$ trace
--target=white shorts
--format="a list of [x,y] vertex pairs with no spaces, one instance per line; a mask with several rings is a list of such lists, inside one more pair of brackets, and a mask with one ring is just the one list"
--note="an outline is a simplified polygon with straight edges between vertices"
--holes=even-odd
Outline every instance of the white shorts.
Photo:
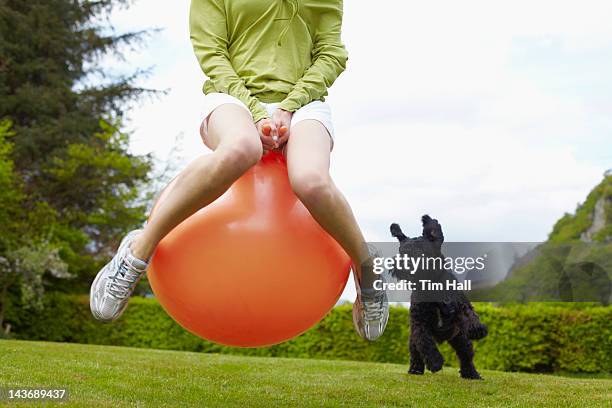
[[[309,119],[313,119],[321,122],[328,132],[331,138],[332,144],[332,148],[334,143],[334,132],[331,114],[331,109],[328,103],[320,101],[312,101],[294,112],[291,122],[290,128],[301,121]],[[225,93],[209,93],[204,96],[204,102],[201,116],[203,120],[200,128],[200,132],[203,138],[206,138],[209,115],[219,106],[228,103],[233,103],[242,107],[251,114],[247,106],[237,98]],[[271,118],[273,113],[280,103],[262,103],[266,109]]]

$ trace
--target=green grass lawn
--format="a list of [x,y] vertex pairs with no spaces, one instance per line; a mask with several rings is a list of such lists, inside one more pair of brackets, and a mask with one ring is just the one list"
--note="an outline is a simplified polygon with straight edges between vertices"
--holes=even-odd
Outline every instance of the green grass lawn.
[[470,406],[563,407],[612,406],[612,380],[576,378],[480,370],[486,381],[467,381],[459,378],[457,369],[446,369],[440,373],[421,376],[408,376],[404,365],[296,359],[245,357],[103,346],[0,340],[0,387],[68,387],[70,394],[68,403],[63,405],[91,407],[140,406],[221,406],[225,407],[322,406]]

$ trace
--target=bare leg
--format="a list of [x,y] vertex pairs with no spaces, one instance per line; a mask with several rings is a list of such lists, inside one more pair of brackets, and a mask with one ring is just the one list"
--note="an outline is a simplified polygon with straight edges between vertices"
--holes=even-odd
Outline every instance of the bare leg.
[[160,240],[177,225],[198,210],[212,202],[226,191],[234,181],[259,160],[262,154],[262,145],[251,116],[240,106],[233,104],[224,104],[215,109],[208,120],[208,133],[206,137],[206,143],[214,152],[196,159],[187,166],[174,180],[171,193],[168,197],[157,209],[154,217],[150,219],[143,231],[130,246],[135,257],[145,260],[149,259]]
[[348,203],[331,179],[329,172],[331,140],[326,128],[318,120],[303,120],[292,127],[286,150],[289,177],[293,190],[315,219],[331,236],[335,238],[351,258],[356,268],[355,272],[361,281],[375,277],[361,277],[361,265],[369,256],[364,238]]

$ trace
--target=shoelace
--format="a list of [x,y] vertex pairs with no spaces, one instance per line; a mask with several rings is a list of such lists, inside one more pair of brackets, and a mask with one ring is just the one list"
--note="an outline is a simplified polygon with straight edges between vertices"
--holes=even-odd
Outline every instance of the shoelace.
[[379,294],[381,295],[377,295],[375,301],[364,301],[364,313],[366,320],[377,320],[381,319],[384,313],[385,306],[384,305],[384,293]]
[[126,298],[131,294],[131,290],[139,278],[141,274],[130,269],[127,264],[127,261],[123,258],[116,261],[120,263],[117,274],[111,277],[108,291],[112,296],[118,300],[122,300]]

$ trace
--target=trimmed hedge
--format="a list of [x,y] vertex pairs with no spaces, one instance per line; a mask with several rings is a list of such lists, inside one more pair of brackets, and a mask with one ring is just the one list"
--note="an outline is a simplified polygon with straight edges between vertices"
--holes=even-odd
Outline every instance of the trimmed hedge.
[[[230,348],[202,340],[184,330],[169,317],[154,299],[133,298],[124,316],[112,325],[95,322],[89,313],[88,297],[51,293],[46,296],[45,307],[41,312],[12,309],[7,318],[14,328],[15,336],[20,339],[99,344],[231,354],[407,363],[409,359],[407,344],[409,330],[407,308],[392,307],[388,326],[382,340],[372,343],[361,340],[353,330],[350,305],[337,306],[317,326],[295,339],[272,347],[253,349]],[[482,319],[489,327],[489,336],[476,343],[476,367],[508,371],[549,372],[612,372],[612,307],[599,306],[574,308],[534,303],[533,304],[498,307],[488,304],[477,304],[476,308]],[[449,365],[457,365],[456,358],[448,345],[444,344],[440,347]]]

